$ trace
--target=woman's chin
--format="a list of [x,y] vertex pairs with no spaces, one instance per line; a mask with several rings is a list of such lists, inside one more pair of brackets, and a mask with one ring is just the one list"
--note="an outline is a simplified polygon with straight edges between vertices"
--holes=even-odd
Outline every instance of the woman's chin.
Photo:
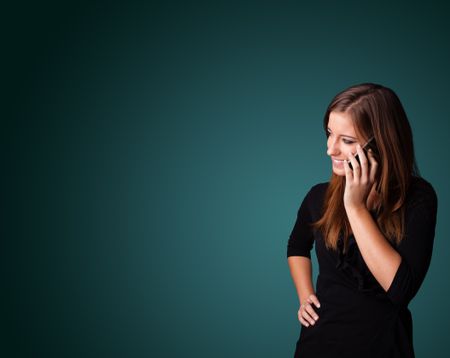
[[337,168],[333,166],[332,170],[335,175],[340,176],[345,176],[345,169],[343,168]]

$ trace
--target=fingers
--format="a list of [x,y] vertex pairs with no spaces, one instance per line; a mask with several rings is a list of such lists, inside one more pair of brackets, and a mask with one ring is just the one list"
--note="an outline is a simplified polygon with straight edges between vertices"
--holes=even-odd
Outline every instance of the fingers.
[[350,169],[352,172],[354,178],[357,179],[359,178],[360,169],[360,165],[356,159],[354,154],[352,153],[351,152],[348,156],[348,162],[350,162],[352,166],[352,169]]
[[308,304],[305,308],[310,317],[314,320],[314,321],[311,322],[311,324],[315,324],[315,321],[317,321],[319,318],[317,314],[314,310],[312,305],[310,304]]
[[309,321],[305,318],[303,316],[302,310],[301,308],[298,312],[298,318],[300,322],[303,326],[309,327],[310,325]]
[[346,183],[348,183],[352,181],[353,177],[353,172],[350,168],[347,160],[344,160],[344,168],[346,179]]
[[311,294],[308,299],[306,303],[301,305],[299,310],[298,312],[298,316],[299,320],[304,326],[309,327],[309,325],[314,325],[319,318],[319,317],[315,311],[314,312],[313,303],[316,307],[320,308],[320,303],[317,298],[314,294]]
[[369,174],[368,171],[368,160],[365,153],[362,149],[360,145],[358,143],[357,147],[357,151],[359,159],[360,164],[361,176],[361,181],[363,184],[367,182]]
[[316,321],[317,321],[319,317],[318,316],[315,312],[310,303],[306,303],[305,305],[301,305],[299,311],[298,310],[299,321],[304,325],[309,328],[309,325],[314,325]]
[[375,182],[376,179],[376,175],[378,167],[378,163],[376,162],[375,158],[371,149],[369,149],[368,154],[369,159],[370,163],[370,170],[369,179],[371,183]]
[[316,307],[320,308],[320,303],[316,296],[317,295],[311,294],[309,298],[308,297],[307,302],[312,303],[314,303]]

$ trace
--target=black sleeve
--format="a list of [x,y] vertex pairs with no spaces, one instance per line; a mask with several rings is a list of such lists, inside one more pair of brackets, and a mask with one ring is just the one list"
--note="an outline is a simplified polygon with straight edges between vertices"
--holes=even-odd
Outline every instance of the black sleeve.
[[310,250],[312,250],[314,239],[313,231],[310,225],[312,221],[312,217],[309,203],[312,191],[312,188],[306,195],[302,202],[300,207],[297,213],[296,221],[289,237],[287,248],[287,257],[292,256],[302,256],[306,257],[311,258]]
[[419,196],[412,201],[411,205],[407,206],[405,221],[405,236],[397,248],[396,248],[402,258],[401,263],[389,288],[386,293],[393,304],[403,306],[407,306],[418,291],[424,279],[429,267],[431,259],[435,233],[437,210],[437,197],[434,189],[430,186],[425,190],[421,190]]

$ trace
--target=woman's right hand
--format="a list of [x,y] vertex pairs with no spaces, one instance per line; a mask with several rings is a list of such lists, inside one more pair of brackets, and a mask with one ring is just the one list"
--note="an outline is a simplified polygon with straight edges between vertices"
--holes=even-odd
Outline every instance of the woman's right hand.
[[310,323],[313,326],[319,317],[315,311],[314,312],[313,304],[318,308],[320,308],[320,303],[315,294],[311,294],[306,300],[306,302],[302,303],[298,311],[298,316],[299,320],[304,326],[309,327]]

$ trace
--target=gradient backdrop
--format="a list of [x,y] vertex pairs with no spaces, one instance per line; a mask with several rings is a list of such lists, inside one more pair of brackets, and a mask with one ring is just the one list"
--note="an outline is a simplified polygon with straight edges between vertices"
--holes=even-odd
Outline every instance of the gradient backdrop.
[[[449,258],[449,194],[448,179],[450,44],[449,5],[444,1],[363,2],[351,1],[287,1],[229,2],[201,1],[93,2],[24,2],[2,8],[3,107],[2,130],[4,181],[2,191],[4,214],[1,267],[2,287],[2,357],[292,357],[300,329],[297,296],[287,267],[286,246],[301,200],[313,184],[328,180],[331,172],[321,120],[331,98],[342,89],[359,82],[378,82],[393,89],[402,100],[414,131],[418,163],[424,177],[432,183],[438,193],[439,207],[434,256],[422,289],[410,305],[414,320],[414,337],[417,357],[447,357],[450,289],[448,281]],[[318,272],[314,255],[314,282]]]

